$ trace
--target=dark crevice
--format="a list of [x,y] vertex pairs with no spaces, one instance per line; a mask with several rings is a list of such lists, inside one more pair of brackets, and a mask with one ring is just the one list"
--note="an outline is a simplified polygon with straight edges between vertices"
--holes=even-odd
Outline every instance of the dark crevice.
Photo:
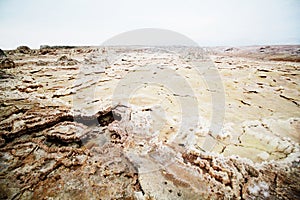
[[101,115],[98,117],[97,118],[98,123],[102,126],[106,126],[113,122],[115,120],[114,118],[115,114],[114,116],[112,111],[109,112],[103,115]]
[[276,190],[277,186],[277,182],[278,174],[276,172],[275,175],[274,182],[275,186],[274,190]]
[[221,151],[220,153],[223,154],[227,146],[224,146]]
[[248,106],[250,106],[252,105],[242,100],[240,100],[241,103]]
[[138,174],[135,174],[137,178],[136,179],[135,188],[136,186],[137,191],[141,191],[144,196],[145,194],[145,193],[140,183],[138,178]]
[[135,180],[134,187],[135,191],[141,191],[144,196],[145,194],[145,193],[139,181],[138,167],[131,162],[129,158],[125,156],[126,161],[132,166],[133,170],[134,174],[133,172],[133,177],[130,178],[135,178]]
[[110,111],[104,114],[103,113],[97,114],[100,116],[75,116],[74,119],[75,122],[83,124],[90,127],[92,126],[96,126],[98,125],[102,126],[106,126],[113,122],[116,118],[117,121],[120,117],[116,116],[112,111]]
[[234,166],[237,170],[239,173],[243,175],[239,166],[233,161],[234,162],[232,162]]
[[240,199],[243,200],[244,200],[243,195],[243,189],[242,185],[239,185],[240,189],[239,191],[240,195]]
[[241,170],[239,166],[234,162],[232,162],[234,166],[237,170],[243,177],[244,178],[244,182],[239,183],[239,191],[241,200],[244,200],[243,195],[243,184],[247,183],[248,182],[248,178],[246,177],[244,177],[244,175]]
[[53,144],[64,146],[69,146],[71,144],[76,144],[74,143],[78,144],[79,148],[80,147],[84,144],[83,143],[81,140],[72,142],[70,143],[71,142],[66,142],[58,139],[56,138],[48,138],[47,137],[46,142]]
[[293,103],[297,106],[299,107],[300,106],[298,102],[296,102],[296,100],[292,98],[285,96],[281,94],[279,96],[287,100],[292,102]]
[[89,117],[81,116],[78,116],[74,117],[74,120],[75,122],[83,124],[89,127],[96,126],[99,124],[99,123],[96,117]]

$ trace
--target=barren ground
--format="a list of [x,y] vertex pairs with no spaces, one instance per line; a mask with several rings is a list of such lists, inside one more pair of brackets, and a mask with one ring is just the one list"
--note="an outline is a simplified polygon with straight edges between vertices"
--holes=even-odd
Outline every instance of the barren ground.
[[[300,199],[300,166],[299,162],[300,122],[300,99],[299,95],[300,65],[300,46],[253,46],[249,47],[226,48],[221,47],[203,49],[182,47],[51,47],[34,50],[23,47],[13,50],[4,51],[6,57],[2,56],[0,75],[0,199]],[[222,127],[219,131],[215,126]]]

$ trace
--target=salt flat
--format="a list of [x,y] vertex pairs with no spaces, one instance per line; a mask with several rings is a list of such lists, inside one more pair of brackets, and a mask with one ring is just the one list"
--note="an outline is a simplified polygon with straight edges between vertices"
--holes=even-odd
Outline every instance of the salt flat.
[[127,47],[48,47],[36,50],[23,47],[14,50],[4,51],[6,57],[2,56],[0,80],[1,93],[0,136],[1,150],[0,169],[0,197],[6,199],[40,199],[44,198],[65,199],[223,199],[284,198],[293,199],[300,198],[299,177],[299,128],[300,106],[299,89],[299,62],[300,46],[259,46],[230,48],[154,47],[131,46]]

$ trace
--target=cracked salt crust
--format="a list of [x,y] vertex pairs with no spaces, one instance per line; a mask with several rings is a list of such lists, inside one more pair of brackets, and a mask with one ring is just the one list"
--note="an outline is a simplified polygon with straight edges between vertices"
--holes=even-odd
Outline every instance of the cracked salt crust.
[[[213,111],[212,94],[218,92],[208,87],[211,80],[204,80],[203,74],[194,69],[196,49],[184,49],[184,53],[188,55],[184,61],[176,52],[180,49],[132,48],[115,48],[84,48],[49,50],[49,54],[41,57],[38,50],[30,54],[11,53],[11,58],[16,59],[22,58],[15,67],[3,71],[14,76],[0,83],[2,92],[1,99],[1,168],[0,193],[10,198],[15,197],[22,199],[35,198],[79,198],[88,199],[101,196],[105,199],[116,198],[193,199],[203,198],[228,199],[279,198],[283,197],[294,198],[299,190],[299,170],[296,165],[299,161],[299,96],[297,79],[299,75],[299,64],[255,59],[245,56],[237,57],[221,53],[216,49],[211,58],[221,77],[225,95],[225,116],[223,129],[218,133],[210,133],[210,124]],[[187,94],[179,88],[173,91],[161,84],[144,84],[130,96],[126,93],[115,96],[114,92],[123,77],[133,72],[141,72],[149,70],[148,64],[155,67],[149,69],[154,76],[160,75],[164,79],[169,80],[168,74],[159,74],[162,69],[171,69],[184,79],[192,89],[192,94]],[[114,108],[111,101],[120,102],[125,100],[130,102],[124,110],[120,109],[121,120],[112,121],[108,114]],[[189,111],[187,124],[181,127],[181,117],[182,109]],[[188,102],[197,101],[197,108],[191,108],[190,104],[179,105],[184,100]],[[56,62],[61,55],[68,55],[68,60],[63,63]],[[95,119],[107,121],[108,126],[94,124]],[[81,122],[70,122],[74,116],[84,118]],[[192,116],[193,109],[197,109],[200,116]],[[63,129],[64,125],[74,127],[67,130]],[[131,80],[142,84],[141,79]],[[203,147],[206,143],[212,152]],[[89,130],[81,131],[87,125]]]

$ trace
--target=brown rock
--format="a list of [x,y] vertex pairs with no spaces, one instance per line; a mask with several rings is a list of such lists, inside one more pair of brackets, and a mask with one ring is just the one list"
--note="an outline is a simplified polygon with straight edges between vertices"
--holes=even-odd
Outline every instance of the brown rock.
[[14,68],[15,67],[15,63],[9,58],[3,58],[5,59],[1,59],[0,62],[0,67],[1,69],[5,69]]
[[77,60],[69,58],[65,55],[63,56],[62,56],[57,60],[57,64],[63,65],[66,66],[70,66],[79,64],[79,62]]
[[27,46],[20,46],[19,47],[18,46],[16,50],[18,53],[27,54],[31,53],[31,49]]
[[62,61],[68,61],[70,59],[65,55],[61,56],[60,59],[59,57],[57,61],[59,62]]
[[0,59],[6,57],[6,56],[3,50],[1,48],[0,50]]
[[47,138],[61,142],[66,143],[78,142],[86,137],[86,135],[88,132],[89,131],[87,126],[74,122],[63,122],[56,125],[50,129],[46,131],[46,134]]

